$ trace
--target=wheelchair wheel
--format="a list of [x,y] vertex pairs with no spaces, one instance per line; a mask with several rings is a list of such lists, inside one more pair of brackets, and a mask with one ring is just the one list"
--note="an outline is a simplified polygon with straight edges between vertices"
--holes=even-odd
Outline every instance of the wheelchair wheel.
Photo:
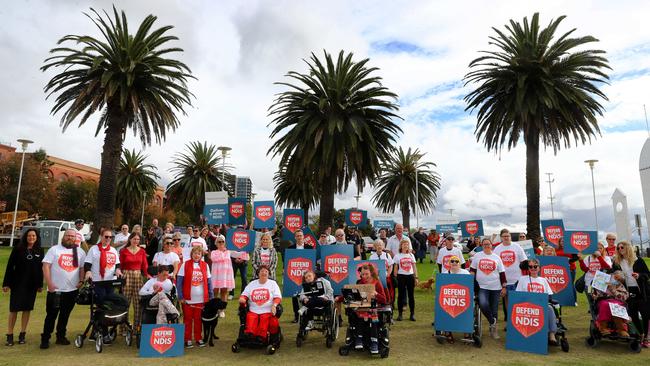
[[302,335],[301,337],[300,331],[296,337],[296,345],[299,349],[302,345],[303,341]]
[[237,343],[233,343],[231,347],[231,351],[234,353],[239,353],[241,349],[240,350],[240,345]]
[[349,349],[347,347],[343,346],[342,346],[340,347],[339,348],[339,355],[344,356],[348,356],[349,354]]
[[326,346],[327,348],[331,348],[333,344],[333,342],[330,336],[326,337]]
[[132,329],[129,327],[127,327],[125,337],[125,343],[127,347],[130,347],[132,343]]
[[598,340],[594,337],[588,337],[586,340],[586,345],[589,347],[594,348],[598,346]]
[[276,349],[277,348],[273,345],[268,345],[266,349],[266,353],[269,355],[273,355],[275,353]]
[[481,337],[477,335],[473,335],[472,338],[474,343],[472,344],[477,348],[481,348],[482,346],[482,341]]
[[81,348],[83,346],[84,340],[83,335],[80,334],[75,337],[74,344],[77,348]]
[[97,353],[101,353],[102,352],[103,344],[103,337],[101,331],[98,330],[95,334],[95,349]]
[[569,345],[568,341],[566,337],[562,337],[564,338],[561,338],[559,343],[560,343],[561,348],[563,352],[569,352]]
[[640,353],[641,351],[641,345],[639,341],[635,340],[631,341],[630,340],[629,347],[630,351],[634,352],[635,353]]
[[382,348],[380,351],[380,357],[383,358],[387,358],[389,355],[389,348]]
[[440,331],[435,331],[435,333],[434,335],[436,339],[437,343],[442,345],[442,344],[446,343],[446,338],[442,332]]

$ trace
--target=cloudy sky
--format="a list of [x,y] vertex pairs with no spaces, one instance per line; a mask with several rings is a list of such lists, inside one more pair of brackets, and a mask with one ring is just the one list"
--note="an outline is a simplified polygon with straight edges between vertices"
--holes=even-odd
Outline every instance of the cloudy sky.
[[[606,113],[599,121],[603,134],[589,145],[560,151],[555,157],[551,151],[542,154],[539,171],[554,173],[555,216],[564,217],[567,228],[594,229],[591,181],[585,159],[598,159],[595,176],[600,231],[614,230],[611,196],[617,186],[628,196],[631,215],[644,212],[637,162],[642,146],[648,136],[642,104],[647,103],[650,78],[650,32],[646,25],[650,2],[574,1],[402,1],[154,1],[13,1],[0,8],[0,63],[4,72],[0,74],[1,141],[8,142],[28,136],[51,155],[98,167],[103,136],[93,137],[95,125],[73,126],[62,134],[58,117],[48,114],[53,100],[45,100],[42,88],[52,74],[38,71],[49,50],[63,34],[98,34],[93,25],[82,13],[92,7],[109,10],[112,3],[127,12],[132,30],[149,13],[159,16],[158,26],[171,24],[185,53],[179,56],[189,65],[197,79],[189,84],[196,98],[180,128],[162,144],[145,148],[166,184],[171,180],[170,159],[190,141],[205,141],[234,148],[228,162],[235,166],[237,175],[251,176],[258,199],[270,199],[273,195],[272,176],[278,165],[265,155],[270,144],[267,111],[275,93],[284,90],[272,83],[285,80],[284,75],[288,70],[305,71],[303,60],[313,52],[346,50],[354,53],[357,59],[369,57],[371,66],[379,67],[385,85],[399,95],[402,134],[398,144],[427,152],[426,159],[435,162],[443,184],[435,213],[420,218],[422,226],[434,225],[438,217],[453,209],[453,214],[465,219],[484,218],[489,231],[505,226],[517,229],[525,227],[525,146],[500,154],[488,153],[473,135],[476,117],[465,112],[463,99],[469,89],[461,83],[469,62],[487,47],[492,26],[501,27],[510,19],[520,19],[539,10],[543,25],[559,15],[568,15],[559,31],[577,28],[577,35],[593,35],[601,42],[596,46],[607,51],[612,68],[610,85],[604,87]],[[336,197],[336,208],[353,207],[356,189]],[[545,174],[542,178],[542,217],[551,217]],[[365,187],[360,206],[369,210],[371,216],[378,213],[371,205],[372,187]],[[143,149],[138,139],[129,134],[126,141],[127,148]]]

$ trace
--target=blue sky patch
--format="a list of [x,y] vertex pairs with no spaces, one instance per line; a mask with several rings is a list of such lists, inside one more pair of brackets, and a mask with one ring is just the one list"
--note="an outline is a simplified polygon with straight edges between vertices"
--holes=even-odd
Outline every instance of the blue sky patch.
[[370,44],[371,52],[382,53],[388,53],[392,54],[405,53],[414,54],[419,56],[430,57],[436,56],[443,55],[445,51],[443,50],[432,50],[424,48],[412,43],[408,42],[393,40],[395,41],[373,42]]

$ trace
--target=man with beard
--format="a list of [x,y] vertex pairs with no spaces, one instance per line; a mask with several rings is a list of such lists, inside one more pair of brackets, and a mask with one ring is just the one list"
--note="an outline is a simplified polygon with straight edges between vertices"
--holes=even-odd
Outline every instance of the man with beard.
[[59,318],[56,327],[56,345],[69,345],[70,341],[66,337],[67,324],[70,314],[74,307],[79,288],[83,284],[84,272],[81,266],[85,259],[85,252],[75,245],[76,229],[67,229],[65,233],[61,244],[53,247],[48,250],[43,260],[43,274],[47,286],[46,313],[40,348],[45,349],[49,348],[49,340],[54,329],[55,321]]

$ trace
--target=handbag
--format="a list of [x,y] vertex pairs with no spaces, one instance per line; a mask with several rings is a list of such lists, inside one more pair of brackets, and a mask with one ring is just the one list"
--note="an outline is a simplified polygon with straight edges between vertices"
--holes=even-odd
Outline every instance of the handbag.
[[582,276],[577,279],[574,285],[575,290],[580,293],[583,293],[585,290],[586,285],[585,280],[585,275],[583,274]]

